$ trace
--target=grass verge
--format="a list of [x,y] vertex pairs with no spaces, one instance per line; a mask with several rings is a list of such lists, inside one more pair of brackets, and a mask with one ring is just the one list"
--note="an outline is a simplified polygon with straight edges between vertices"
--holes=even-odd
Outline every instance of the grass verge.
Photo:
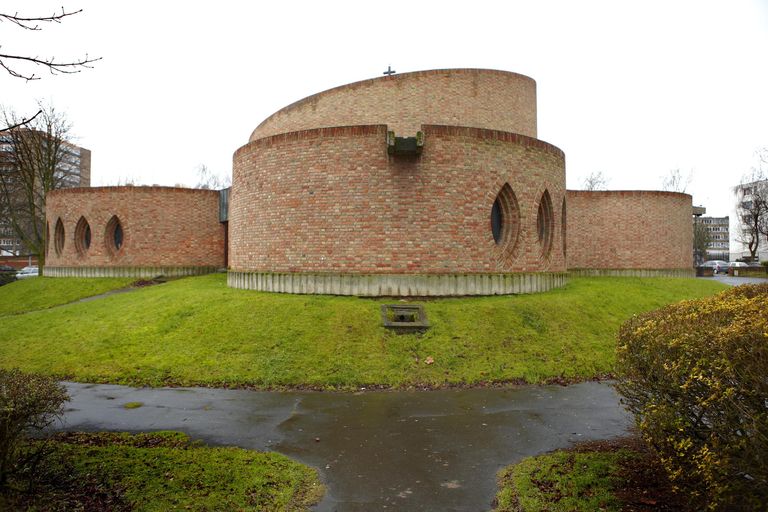
[[584,443],[570,450],[562,450],[525,459],[500,471],[498,477],[499,491],[496,498],[494,512],[592,512],[597,511],[616,512],[629,510],[666,512],[687,510],[684,500],[673,491],[660,463],[638,439],[630,438],[613,441]]
[[17,314],[54,307],[128,286],[135,279],[129,278],[53,278],[37,277],[12,282],[0,288],[0,316]]
[[[275,294],[228,288],[222,274],[182,279],[93,301],[3,318],[0,322],[0,365],[85,382],[106,382],[136,385],[194,385],[228,387],[348,389],[363,387],[440,387],[517,382],[534,383],[590,379],[611,374],[614,364],[615,338],[619,325],[633,314],[651,310],[677,300],[707,296],[723,289],[724,285],[706,280],[650,278],[574,278],[562,289],[531,295],[422,300],[432,327],[423,334],[396,335],[382,327],[379,305],[397,301],[391,299]],[[5,287],[0,288],[0,303],[6,303]],[[65,279],[51,280],[67,287]]]
[[96,434],[70,433],[57,435],[49,447],[50,451],[35,473],[38,477],[30,482],[14,482],[0,496],[0,510],[127,510],[150,511],[185,510],[208,511],[235,510],[272,511],[305,511],[322,497],[323,489],[315,471],[278,454],[258,452],[236,448],[211,448],[190,441],[186,435],[176,432],[160,432],[151,434],[100,433]]

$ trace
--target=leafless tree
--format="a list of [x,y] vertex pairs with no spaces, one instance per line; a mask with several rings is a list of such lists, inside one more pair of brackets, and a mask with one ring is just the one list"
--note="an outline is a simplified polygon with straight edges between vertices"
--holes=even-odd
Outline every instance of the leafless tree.
[[689,172],[687,176],[683,176],[680,169],[672,169],[668,175],[662,177],[662,190],[676,192],[685,193],[692,180],[693,172]]
[[707,250],[712,238],[711,234],[707,228],[707,226],[702,223],[699,218],[694,218],[693,235],[693,248],[695,264],[697,266],[704,262],[707,254]]
[[223,178],[208,168],[205,164],[201,164],[198,168],[197,172],[198,176],[198,182],[194,188],[216,190],[220,190],[231,186],[231,179],[228,175]]
[[[87,53],[82,57],[71,59],[59,59],[53,56],[28,55],[20,52],[7,53],[0,44],[0,68],[4,69],[11,77],[18,78],[29,81],[42,78],[35,72],[41,69],[46,70],[51,74],[69,74],[78,73],[85,68],[91,68],[93,64],[102,59],[89,57]],[[10,24],[21,30],[36,32],[41,31],[46,24],[59,23],[66,18],[79,14],[83,10],[67,11],[62,7],[61,11],[54,12],[49,15],[37,15],[25,16],[16,12],[12,14],[0,12],[0,24]],[[36,114],[29,116],[17,116],[13,124],[0,127],[0,133],[13,130],[31,123],[35,119],[43,113],[39,110]]]
[[[45,203],[47,194],[51,191],[74,184],[72,180],[79,179],[79,166],[75,166],[69,151],[70,125],[65,116],[53,108],[40,104],[40,114],[26,125],[0,134],[0,202],[1,222],[10,227],[15,235],[30,254],[37,255],[40,268],[44,267],[46,240]],[[4,111],[2,115],[6,125],[19,125],[19,116],[11,111]]]
[[593,171],[583,180],[582,185],[583,190],[593,191],[602,190],[606,190],[608,183],[608,179],[603,175],[602,171]]
[[750,252],[751,260],[755,260],[760,244],[760,235],[768,237],[768,178],[762,164],[752,170],[752,172],[742,178],[741,184],[734,189],[736,194],[736,210],[739,223],[739,230],[736,240],[746,246]]

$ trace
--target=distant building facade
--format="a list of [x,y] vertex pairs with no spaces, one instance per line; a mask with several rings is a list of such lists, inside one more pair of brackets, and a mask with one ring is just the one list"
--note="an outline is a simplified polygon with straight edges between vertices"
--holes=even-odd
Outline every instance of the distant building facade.
[[[59,161],[57,165],[57,177],[60,181],[59,188],[91,187],[91,151],[67,142],[63,142],[60,149]],[[8,216],[0,210],[0,254],[7,256],[15,256],[24,255],[28,252],[17,235]],[[0,138],[0,172],[10,170],[14,164],[14,148],[12,135],[8,133],[1,133]]]
[[737,228],[738,242],[738,257],[743,258],[749,258],[751,254],[748,246],[751,239],[758,245],[756,256],[759,261],[768,260],[768,238],[759,232],[755,232],[754,227],[750,227],[750,216],[746,215],[752,208],[754,201],[762,201],[764,211],[763,215],[768,215],[768,205],[765,204],[768,199],[768,180],[762,180],[740,185],[735,188],[737,199],[737,210],[738,214],[737,219],[738,224]]
[[730,220],[729,216],[721,217],[702,217],[696,219],[695,221],[704,225],[709,235],[709,242],[707,247],[706,256],[706,260],[728,260],[730,252],[729,233],[729,224]]

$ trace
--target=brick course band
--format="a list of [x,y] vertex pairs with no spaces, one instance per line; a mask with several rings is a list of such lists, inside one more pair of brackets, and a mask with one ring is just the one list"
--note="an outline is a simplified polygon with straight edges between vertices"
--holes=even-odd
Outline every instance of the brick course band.
[[280,293],[303,294],[315,294],[374,297],[379,296],[464,296],[538,293],[565,286],[567,282],[567,273],[463,274],[425,275],[371,274],[364,275],[346,274],[280,273],[240,272],[230,271],[227,277],[228,287]]
[[532,137],[537,137],[536,82],[527,76],[504,71],[480,69],[444,69],[405,73],[361,81],[326,90],[298,101],[272,114],[253,131],[250,141],[281,133],[332,126],[386,124],[400,136],[413,136],[421,124],[462,125],[519,133]]
[[49,277],[77,277],[81,278],[104,277],[123,277],[152,278],[160,276],[169,277],[182,277],[208,274],[217,272],[219,269],[215,267],[203,267],[199,266],[193,267],[116,267],[58,267],[44,266],[44,276]]

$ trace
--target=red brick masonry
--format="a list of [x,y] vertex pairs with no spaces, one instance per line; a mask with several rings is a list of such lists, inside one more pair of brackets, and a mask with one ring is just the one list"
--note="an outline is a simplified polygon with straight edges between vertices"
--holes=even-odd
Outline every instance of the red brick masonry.
[[687,194],[657,191],[570,191],[566,193],[567,209],[567,256],[569,269],[692,269],[692,197]]
[[[47,196],[46,213],[50,236],[47,253],[47,267],[140,267],[145,266],[178,267],[224,267],[224,227],[218,221],[218,191],[163,187],[140,187],[127,186],[65,189],[54,191]],[[109,251],[106,236],[107,225],[113,216],[117,216],[123,228],[123,246],[115,255]],[[91,232],[91,247],[81,255],[76,249],[75,240],[76,227],[81,217],[88,222]],[[65,235],[62,254],[57,256],[54,246],[55,226],[59,218],[63,222]]]
[[[537,139],[499,131],[451,126],[423,126],[425,145],[420,158],[397,158],[387,154],[385,125],[371,125],[307,130],[258,139],[239,149],[235,155],[230,214],[230,267],[237,271],[276,272],[316,272],[424,274],[565,271],[560,225],[565,178],[564,155],[559,149]],[[506,182],[510,185],[520,206],[519,235],[507,248],[495,244],[489,223],[495,198]],[[546,189],[554,204],[554,243],[549,255],[543,256],[536,232],[537,204]]]
[[257,127],[250,137],[251,141],[276,134],[325,127],[360,125],[385,124],[399,136],[413,136],[422,124],[469,126],[518,133],[532,137],[537,137],[536,82],[529,77],[512,72],[481,69],[446,69],[397,74],[348,84],[307,97],[274,113]]

